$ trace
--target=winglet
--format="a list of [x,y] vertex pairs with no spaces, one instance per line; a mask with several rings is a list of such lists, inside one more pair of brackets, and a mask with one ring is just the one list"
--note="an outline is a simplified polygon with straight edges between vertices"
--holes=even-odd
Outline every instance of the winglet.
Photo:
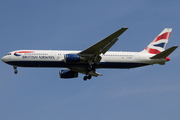
[[149,59],[154,59],[165,58],[171,54],[178,46],[174,46],[170,48],[152,57]]

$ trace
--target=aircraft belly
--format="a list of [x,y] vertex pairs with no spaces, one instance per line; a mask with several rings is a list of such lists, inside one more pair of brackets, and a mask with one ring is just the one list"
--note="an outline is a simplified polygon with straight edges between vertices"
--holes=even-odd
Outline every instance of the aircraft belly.
[[[73,67],[73,68],[78,67],[76,68],[88,67],[88,64],[78,63],[80,64],[68,64],[61,61],[12,61],[10,62],[11,61],[7,62],[7,64],[23,67],[66,67],[70,68]],[[143,63],[139,63],[123,62],[100,62],[99,65],[95,65],[95,68],[130,68],[139,67],[147,65],[148,65],[150,64]]]
[[138,63],[124,62],[102,62],[96,67],[101,68],[132,68],[144,66],[148,65],[150,64],[142,63]]
[[7,64],[18,66],[23,67],[66,67],[66,64],[64,62],[56,61],[10,61],[12,62],[7,62]]

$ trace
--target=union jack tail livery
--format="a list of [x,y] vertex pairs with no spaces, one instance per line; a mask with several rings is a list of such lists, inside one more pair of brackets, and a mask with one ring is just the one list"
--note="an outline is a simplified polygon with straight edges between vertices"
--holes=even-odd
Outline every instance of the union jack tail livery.
[[147,52],[151,54],[158,54],[165,50],[167,44],[172,30],[172,28],[165,28],[151,43],[141,52],[146,52],[147,54]]

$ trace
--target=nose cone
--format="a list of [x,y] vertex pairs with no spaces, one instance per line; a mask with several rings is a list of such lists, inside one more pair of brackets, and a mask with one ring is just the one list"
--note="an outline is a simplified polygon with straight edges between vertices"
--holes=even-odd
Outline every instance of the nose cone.
[[6,56],[5,56],[0,59],[4,62],[6,62]]

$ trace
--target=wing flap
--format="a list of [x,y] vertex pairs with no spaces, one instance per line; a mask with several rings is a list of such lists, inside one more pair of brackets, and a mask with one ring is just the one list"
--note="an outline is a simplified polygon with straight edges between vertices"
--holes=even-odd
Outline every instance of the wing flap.
[[104,76],[102,74],[98,73],[97,72],[92,70],[87,73],[85,68],[70,68],[71,71],[74,71],[82,74],[89,75],[96,77],[99,76]]
[[112,41],[102,49],[101,49],[100,53],[101,53],[105,54],[116,42],[118,39],[119,38],[116,38]]

